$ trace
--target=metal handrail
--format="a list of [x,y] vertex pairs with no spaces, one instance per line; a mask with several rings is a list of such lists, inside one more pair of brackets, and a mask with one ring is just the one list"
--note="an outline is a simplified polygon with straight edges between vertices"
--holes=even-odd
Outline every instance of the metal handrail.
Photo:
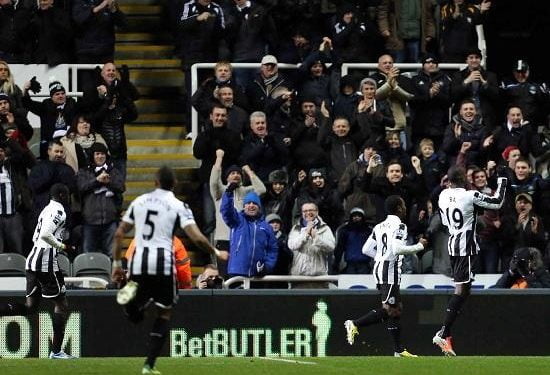
[[274,282],[287,282],[290,284],[294,282],[334,282],[338,283],[339,278],[338,275],[309,276],[282,275],[268,275],[270,276],[258,277],[254,277],[250,278],[241,276],[235,276],[227,280],[223,284],[223,289],[229,289],[231,285],[238,283],[243,283],[243,289],[250,289],[250,282],[265,282],[269,283]]

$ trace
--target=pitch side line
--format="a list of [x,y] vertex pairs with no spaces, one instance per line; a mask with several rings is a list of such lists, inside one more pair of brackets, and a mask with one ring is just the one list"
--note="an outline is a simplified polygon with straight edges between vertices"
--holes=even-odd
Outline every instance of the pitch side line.
[[301,364],[310,365],[317,365],[317,363],[315,362],[300,361],[294,360],[284,359],[280,358],[266,357],[256,357],[256,358],[264,360],[278,361],[282,362],[291,363]]

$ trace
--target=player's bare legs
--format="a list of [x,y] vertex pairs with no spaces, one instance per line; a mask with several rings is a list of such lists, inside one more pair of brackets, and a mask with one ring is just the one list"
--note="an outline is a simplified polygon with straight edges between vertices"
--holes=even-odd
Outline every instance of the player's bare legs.
[[160,372],[155,369],[155,363],[158,356],[159,356],[163,346],[169,333],[169,323],[172,311],[171,308],[166,309],[166,308],[157,307],[157,317],[153,324],[150,336],[147,356],[142,373],[145,374],[160,374]]

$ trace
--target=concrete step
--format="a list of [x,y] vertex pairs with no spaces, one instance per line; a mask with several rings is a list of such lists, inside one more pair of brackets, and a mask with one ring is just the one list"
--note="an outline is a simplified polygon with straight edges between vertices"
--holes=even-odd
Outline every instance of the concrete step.
[[115,37],[117,45],[130,44],[134,43],[139,44],[147,44],[145,43],[154,44],[170,44],[172,39],[168,33],[140,33],[118,32]]
[[164,165],[172,167],[198,168],[200,165],[200,161],[196,159],[190,154],[165,153],[163,154],[149,154],[129,154],[127,164],[128,167],[160,167]]
[[182,125],[184,120],[182,114],[166,113],[140,113],[138,117],[134,122],[138,124],[151,123],[160,124]]
[[126,136],[128,140],[137,139],[145,139],[149,140],[154,139],[183,139],[187,133],[185,127],[180,127],[160,126],[157,124],[145,123],[141,125],[134,124],[126,125],[125,128]]
[[[130,45],[116,45],[115,52],[115,60],[126,59],[171,59],[173,54],[174,47],[170,45],[158,45],[136,44]],[[148,30],[148,28],[143,28],[139,30]]]
[[160,98],[165,98],[169,97],[174,98],[178,97],[182,98],[186,97],[186,91],[183,85],[181,86],[165,87],[141,86],[137,86],[139,94],[143,97],[148,97],[157,99]]
[[[143,181],[154,180],[158,168],[154,167],[136,167],[132,168],[127,168],[127,182],[134,181]],[[193,168],[187,168],[173,167],[172,169],[174,172],[178,181],[192,183],[198,183],[197,176],[197,170]]]
[[118,66],[125,64],[131,69],[180,69],[181,63],[179,59],[123,59],[117,60],[116,59],[114,63]]
[[150,16],[144,15],[135,15],[137,16],[127,17],[126,20],[127,26],[123,29],[128,32],[142,32],[146,30],[151,33],[164,32],[167,30],[168,25],[162,23],[165,21],[157,15]]
[[157,17],[161,15],[163,9],[161,5],[145,4],[121,4],[119,7],[122,12],[129,18],[136,16],[142,16]]
[[154,70],[146,69],[130,70],[130,76],[132,83],[136,86],[172,87],[180,87],[184,85],[184,75],[182,71],[178,69]]
[[135,102],[139,113],[183,113],[183,99],[179,100],[175,99],[140,99]]
[[145,139],[141,140],[127,140],[128,154],[156,153],[163,154],[174,154],[179,153],[188,154],[192,154],[192,140],[168,139],[164,140],[148,139],[150,140]]

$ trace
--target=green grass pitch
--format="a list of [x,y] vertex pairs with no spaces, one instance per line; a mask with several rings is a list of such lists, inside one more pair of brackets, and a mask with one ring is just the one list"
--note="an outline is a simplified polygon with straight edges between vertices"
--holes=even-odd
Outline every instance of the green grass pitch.
[[[248,358],[160,358],[157,363],[157,368],[164,375],[195,374],[252,375],[256,374],[267,375],[273,374],[292,375],[345,374],[354,375],[360,374],[417,375],[429,374],[454,375],[465,375],[488,374],[509,375],[526,374],[533,375],[550,373],[550,357],[456,357],[452,358],[438,357],[403,358],[383,357],[344,357],[271,359],[246,357]],[[40,359],[10,359],[0,358],[0,374],[7,375],[51,374],[56,375],[90,375],[94,374],[111,375],[141,374],[143,358],[83,358],[69,361]]]

